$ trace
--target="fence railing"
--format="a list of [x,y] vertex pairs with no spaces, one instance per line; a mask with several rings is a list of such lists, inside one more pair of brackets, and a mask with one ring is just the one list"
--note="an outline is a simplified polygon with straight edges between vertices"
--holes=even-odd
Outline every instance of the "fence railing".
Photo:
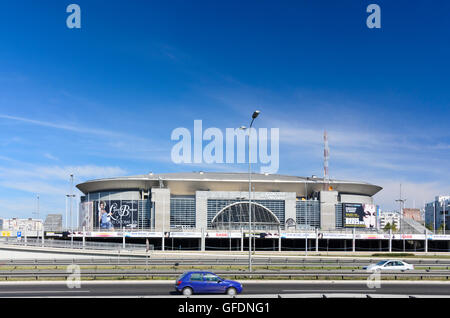
[[[243,279],[247,278],[254,279],[264,279],[268,278],[287,279],[307,279],[324,280],[337,279],[344,280],[349,279],[367,279],[374,273],[368,272],[331,272],[327,271],[319,272],[278,272],[256,271],[251,272],[239,271],[216,271],[215,273],[222,277],[238,279]],[[172,279],[179,277],[183,272],[178,270],[168,271],[160,271],[160,272],[140,270],[141,271],[81,271],[81,278],[87,279],[110,278],[117,278],[122,279],[144,277],[147,279],[161,278]],[[386,273],[380,274],[380,279],[390,280],[413,279],[417,280],[432,279],[440,279],[449,280],[450,272],[428,272],[424,271],[415,273],[407,272]],[[15,272],[0,273],[0,279],[8,280],[12,279],[33,278],[37,280],[44,278],[57,278],[66,279],[73,274],[64,271],[42,272]]]
[[[25,241],[24,239],[19,240],[15,239],[9,239],[1,238],[0,242],[10,244],[8,245],[25,246],[43,247],[60,248],[84,249],[89,250],[101,250],[114,251],[123,250],[134,251],[136,250],[145,251],[147,248],[145,244],[136,244],[126,243],[124,249],[123,243],[105,242],[96,242],[84,241],[86,242],[67,240],[57,240],[39,239],[29,238]],[[149,244],[149,250],[153,250],[154,246]]]
[[[106,258],[93,257],[79,258],[57,258],[35,259],[6,259],[0,260],[0,271],[4,265],[8,267],[15,266],[42,266],[51,265],[56,266],[74,264],[89,266],[116,265],[130,265],[134,266],[145,265],[187,266],[232,266],[247,265],[249,260],[245,257],[199,258],[171,258],[155,256],[150,253],[145,257],[113,256]],[[273,257],[257,257],[252,260],[253,265],[268,266],[310,267],[321,269],[345,267],[360,267],[379,262],[378,258],[295,258]],[[407,262],[421,269],[429,269],[438,268],[444,270],[450,270],[450,259],[408,259]]]

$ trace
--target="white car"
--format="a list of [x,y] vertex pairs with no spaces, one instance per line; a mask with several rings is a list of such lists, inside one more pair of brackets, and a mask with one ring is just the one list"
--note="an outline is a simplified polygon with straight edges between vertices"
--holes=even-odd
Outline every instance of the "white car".
[[389,270],[398,271],[413,270],[414,266],[403,261],[395,260],[384,260],[374,264],[372,264],[368,266],[362,267],[368,271],[378,271],[376,270],[384,271]]

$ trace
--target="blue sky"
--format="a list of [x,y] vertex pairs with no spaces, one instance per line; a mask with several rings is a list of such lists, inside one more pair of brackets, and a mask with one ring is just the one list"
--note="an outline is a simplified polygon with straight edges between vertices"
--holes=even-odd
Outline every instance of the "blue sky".
[[[193,130],[194,119],[202,119],[204,127],[230,128],[247,125],[252,111],[259,108],[262,114],[255,123],[257,127],[280,128],[280,174],[323,176],[323,130],[328,129],[330,145],[330,174],[332,178],[368,181],[384,188],[375,198],[384,210],[396,208],[400,182],[409,207],[419,207],[436,195],[450,193],[450,61],[450,3],[446,1],[249,1],[80,1],[2,1],[0,13],[0,203],[2,217],[30,217],[36,209],[36,197],[39,193],[41,215],[65,212],[65,196],[70,190],[70,172],[75,174],[75,183],[103,177],[178,171],[246,171],[247,165],[174,164],[169,155],[175,142],[170,140],[171,131],[179,126]],[[66,6],[76,2],[82,9],[82,28],[78,30],[66,28]],[[381,29],[368,29],[366,8],[371,2],[381,6]]]

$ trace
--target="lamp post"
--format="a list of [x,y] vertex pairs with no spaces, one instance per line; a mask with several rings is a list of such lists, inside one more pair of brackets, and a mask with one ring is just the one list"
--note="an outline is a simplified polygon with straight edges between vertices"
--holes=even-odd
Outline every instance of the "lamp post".
[[446,202],[444,197],[443,204],[443,234],[445,235],[446,219]]
[[70,207],[69,209],[70,213],[70,225],[71,233],[73,230],[73,224],[72,207],[72,198],[74,197],[73,190],[73,174],[70,174],[71,181],[70,188],[70,197],[69,201]]
[[39,195],[37,195],[37,208],[36,219],[39,219]]
[[[66,198],[69,199],[69,215],[70,225],[69,223],[68,228],[71,230],[69,231],[73,231],[72,224],[72,198],[76,196],[73,194],[66,194]],[[67,210],[66,212],[66,217],[67,215]],[[67,222],[66,220],[66,224],[67,226]]]
[[[163,210],[162,217],[163,221],[162,222],[162,243],[161,250],[164,251],[165,251],[165,214],[164,216],[165,208],[165,197],[163,194],[163,199],[162,212]],[[158,177],[160,190],[162,187],[163,189],[163,181],[161,177]],[[156,207],[156,204],[155,205]]]
[[[261,111],[257,110],[252,114],[252,119],[250,125],[248,129],[249,133],[248,134],[248,161],[249,167],[248,171],[249,179],[249,270],[251,273],[252,269],[252,259],[251,255],[252,245],[252,228],[251,224],[252,220],[252,215],[251,194],[251,149],[250,145],[251,141],[251,130],[254,120],[259,116],[260,112]],[[247,129],[244,125],[239,129]]]
[[308,197],[307,184],[310,179],[309,177],[306,177],[305,184],[305,256],[307,256],[308,246],[308,234],[307,232],[309,227],[308,224]]
[[433,201],[434,214],[433,212],[433,233],[435,233],[436,229],[436,201],[437,203],[436,199],[434,203]]

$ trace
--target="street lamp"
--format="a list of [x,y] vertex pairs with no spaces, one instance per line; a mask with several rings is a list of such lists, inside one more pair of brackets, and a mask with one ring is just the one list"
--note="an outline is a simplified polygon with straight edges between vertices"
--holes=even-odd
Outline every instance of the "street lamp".
[[[70,220],[70,224],[67,224],[67,221],[69,220],[66,220],[66,228],[67,226],[70,230],[71,231],[73,230],[72,225],[72,198],[76,197],[75,196],[75,194],[66,194],[66,199],[68,199],[70,207],[69,205],[69,207],[70,215],[68,219],[69,219]],[[67,209],[66,211],[66,218],[67,216]],[[67,205],[67,202],[66,203]]]
[[[249,133],[248,134],[248,157],[249,169],[248,173],[249,177],[249,270],[251,273],[252,269],[252,260],[251,256],[252,242],[252,236],[251,223],[252,219],[251,198],[251,149],[250,145],[251,139],[251,130],[254,120],[259,116],[260,112],[261,111],[257,110],[252,114],[252,119],[250,125],[248,129]],[[239,129],[247,129],[244,125]]]
[[36,219],[39,219],[39,195],[37,195],[37,212]]
[[308,235],[307,231],[308,227],[308,200],[307,183],[310,177],[307,177],[305,181],[305,256],[307,256],[308,246]]
[[446,202],[444,197],[443,204],[443,234],[445,235],[446,219]]
[[436,199],[433,203],[434,212],[433,215],[433,233],[435,233],[436,229],[436,201],[437,203]]
[[[165,251],[165,216],[163,212],[162,217],[163,221],[162,222],[162,245],[161,250],[164,251]],[[163,186],[163,181],[161,177],[158,177],[159,183],[159,187],[162,188]],[[163,194],[163,202],[162,211],[165,212],[165,197]]]
[[70,204],[70,210],[69,208],[70,214],[70,228],[72,232],[73,230],[73,225],[72,208],[72,198],[74,197],[73,190],[73,174],[70,174],[71,181],[70,190],[70,200],[69,198]]

